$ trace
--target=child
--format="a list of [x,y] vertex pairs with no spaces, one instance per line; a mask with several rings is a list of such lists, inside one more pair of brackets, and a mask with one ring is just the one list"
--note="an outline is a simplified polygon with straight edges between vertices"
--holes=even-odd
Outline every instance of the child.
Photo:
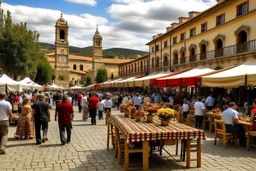
[[100,100],[97,105],[98,112],[99,118],[99,120],[104,118],[103,117],[104,104],[101,99]]

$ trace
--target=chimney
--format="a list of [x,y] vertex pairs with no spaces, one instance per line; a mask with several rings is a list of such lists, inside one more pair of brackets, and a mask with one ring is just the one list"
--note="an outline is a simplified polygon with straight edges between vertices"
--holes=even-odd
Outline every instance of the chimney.
[[190,12],[189,13],[189,19],[196,17],[199,13],[200,15],[200,12],[192,11]]
[[178,25],[179,27],[179,23],[174,22],[174,23],[171,24],[171,26],[173,29],[177,27]]
[[173,28],[174,27],[170,26],[166,28],[166,32],[168,32],[172,30]]
[[218,2],[216,3],[220,3],[226,0],[215,0]]
[[179,19],[179,23],[180,25],[184,23],[190,19],[187,17],[180,17]]

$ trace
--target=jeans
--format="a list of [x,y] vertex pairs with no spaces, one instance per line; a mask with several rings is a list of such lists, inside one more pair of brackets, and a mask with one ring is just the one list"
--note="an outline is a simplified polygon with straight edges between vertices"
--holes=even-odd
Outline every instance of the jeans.
[[245,143],[245,132],[244,128],[240,125],[234,125],[226,124],[226,132],[228,133],[232,133],[238,135],[239,143],[240,145],[244,145]]
[[[69,143],[71,140],[71,124],[63,124],[59,123],[59,129],[60,139],[61,143]],[[67,139],[65,136],[65,129],[67,132]]]
[[204,116],[195,115],[195,127],[197,128],[201,128],[202,127],[203,117]]
[[99,119],[103,119],[103,112],[104,111],[98,110]]
[[6,121],[0,121],[0,149],[5,149],[5,148],[7,144],[8,138],[8,134],[9,122],[8,120]]
[[82,111],[82,107],[80,103],[78,103],[78,108],[80,113]]
[[35,125],[36,137],[36,141],[37,143],[41,143],[41,129],[42,127],[43,134],[43,138],[46,138],[47,137],[48,129],[48,119],[41,119],[39,120],[35,120]]
[[96,125],[96,117],[97,109],[95,108],[91,108],[90,111],[91,119],[91,123],[92,125]]

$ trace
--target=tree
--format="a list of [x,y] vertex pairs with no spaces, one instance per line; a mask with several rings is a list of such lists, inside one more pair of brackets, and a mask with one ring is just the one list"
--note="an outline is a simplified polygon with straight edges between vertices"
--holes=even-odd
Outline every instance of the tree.
[[37,69],[37,73],[35,78],[35,82],[36,82],[42,85],[45,84],[47,84],[52,78],[52,68],[49,63],[46,59],[42,59],[38,62]]
[[107,81],[108,80],[108,76],[107,71],[105,67],[102,67],[97,69],[96,80],[97,83],[101,83]]
[[9,74],[13,75],[14,79],[17,79],[18,76],[29,76],[34,78],[37,72],[37,68],[38,62],[36,61],[44,60],[44,55],[41,50],[38,42],[37,41],[39,34],[27,29],[27,24],[25,23],[13,24],[11,14],[8,10],[7,13],[4,17],[4,23],[1,34],[0,39],[0,47],[1,63],[4,70]]
[[92,80],[90,76],[88,74],[85,79],[85,86],[87,86],[91,84],[92,82]]

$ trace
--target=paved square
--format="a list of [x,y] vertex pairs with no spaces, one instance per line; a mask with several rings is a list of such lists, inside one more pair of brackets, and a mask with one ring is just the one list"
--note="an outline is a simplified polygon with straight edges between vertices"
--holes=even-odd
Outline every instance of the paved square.
[[[64,146],[60,145],[59,135],[57,122],[54,121],[53,110],[52,111],[52,120],[49,126],[49,133],[48,137],[49,141],[41,145],[35,145],[35,140],[14,140],[14,134],[17,127],[10,127],[9,132],[9,138],[7,151],[7,155],[0,155],[0,171],[65,171],[95,171],[93,170],[115,171],[124,170],[122,165],[118,164],[114,154],[113,150],[106,150],[106,134],[107,128],[105,124],[105,120],[97,120],[97,125],[92,126],[89,120],[85,122],[81,121],[81,113],[76,112],[72,131],[72,139],[71,143]],[[216,146],[213,145],[213,134],[207,133],[207,140],[202,141],[202,168],[196,168],[196,161],[191,161],[192,168],[188,170],[240,170],[238,171],[247,170],[253,171],[256,167],[256,148],[253,148],[248,152],[245,147],[239,147],[235,148],[232,144],[228,144],[226,149],[223,149],[221,142],[217,142]],[[164,152],[162,157],[158,157],[158,153],[154,154],[150,161],[150,170],[155,171],[165,170],[185,170],[185,162],[180,162],[178,156],[170,156]],[[167,148],[170,153],[174,154],[175,146],[171,146]],[[113,111],[112,114],[117,114],[119,111]],[[142,162],[136,157],[137,162]],[[195,155],[197,154],[192,154],[192,159]],[[76,106],[75,109],[77,111]]]

